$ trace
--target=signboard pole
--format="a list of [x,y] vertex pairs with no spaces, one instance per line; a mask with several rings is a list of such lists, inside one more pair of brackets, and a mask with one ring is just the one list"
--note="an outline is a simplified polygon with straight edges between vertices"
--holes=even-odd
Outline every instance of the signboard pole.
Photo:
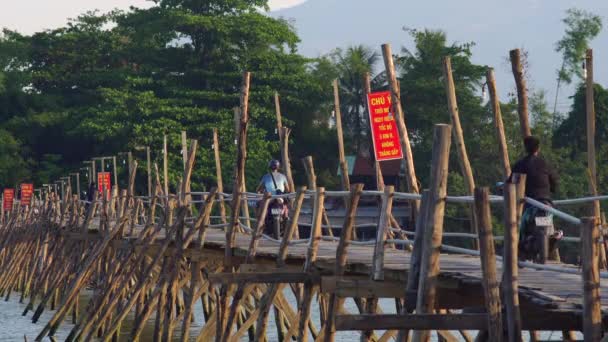
[[[376,159],[374,154],[374,159],[376,179],[377,190],[381,191],[384,190],[384,181],[382,171],[380,166],[380,162]],[[369,72],[364,74],[364,83],[366,98],[367,100],[367,95],[368,97],[371,92],[371,77]],[[368,108],[368,117],[369,115],[369,106]]]
[[91,166],[92,168],[92,176],[91,180],[92,182],[96,180],[97,178],[96,163],[94,159],[93,158]]
[[163,139],[163,176],[164,194],[165,196],[169,196],[168,191],[169,191],[168,186],[168,153],[167,140],[167,136],[168,135],[164,134]]
[[[341,176],[342,190],[346,191],[350,191],[350,182],[349,177],[348,166],[345,157],[345,153],[344,146],[340,104],[338,80],[337,79],[333,81],[334,103],[334,111],[338,140],[338,147]],[[345,208],[347,205],[348,199],[345,199]]]
[[114,180],[114,185],[116,186],[118,185],[117,174],[116,157],[117,156],[113,156],[112,159],[113,166]]
[[[406,177],[408,185],[408,191],[414,193],[419,193],[418,185],[414,167],[413,156],[406,125],[405,124],[403,110],[400,101],[400,92],[395,70],[391,48],[389,44],[384,44],[382,47],[383,54],[387,76],[390,87],[393,104],[394,102],[395,117],[400,135],[400,140],[406,164]],[[414,216],[417,216],[419,207],[418,201],[414,201]]]
[[79,171],[77,174],[76,172],[76,176],[77,190],[78,198],[80,201],[81,196],[80,187],[80,180],[79,173],[80,175]]
[[148,188],[148,197],[151,198],[152,196],[152,184],[151,165],[151,158],[150,147],[146,145],[147,170]]

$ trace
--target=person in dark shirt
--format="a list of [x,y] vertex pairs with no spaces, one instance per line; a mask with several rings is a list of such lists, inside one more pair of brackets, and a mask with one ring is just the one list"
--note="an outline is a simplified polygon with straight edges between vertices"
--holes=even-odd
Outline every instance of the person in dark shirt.
[[518,161],[512,169],[512,173],[526,174],[526,188],[525,195],[536,200],[546,202],[550,202],[552,197],[551,195],[556,192],[558,184],[558,176],[552,166],[541,157],[539,155],[540,147],[540,143],[539,139],[533,136],[529,136],[524,139],[524,146],[528,155]]
[[[558,181],[559,181],[557,173],[549,163],[539,156],[540,146],[540,140],[533,136],[528,136],[524,138],[524,144],[527,154],[526,156],[518,161],[513,168],[509,180],[510,182],[515,173],[526,174],[526,183],[525,196],[534,199],[548,205],[552,206],[552,195],[557,191]],[[528,255],[535,254],[538,248],[538,239],[533,228],[535,218],[542,210],[526,203],[521,221],[520,232],[520,251]],[[557,247],[557,241],[563,236],[563,232],[554,230],[552,226],[548,230],[550,237],[550,254],[554,254]],[[525,255],[523,259],[528,259]]]

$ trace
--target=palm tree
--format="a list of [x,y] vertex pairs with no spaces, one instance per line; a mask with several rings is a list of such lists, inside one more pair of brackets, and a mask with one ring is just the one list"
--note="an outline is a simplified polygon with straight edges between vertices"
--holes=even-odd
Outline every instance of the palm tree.
[[[354,153],[358,153],[367,148],[370,142],[369,131],[369,123],[367,109],[367,99],[365,90],[364,77],[367,73],[373,75],[375,65],[380,59],[380,54],[367,46],[361,45],[357,45],[342,49],[336,49],[330,56],[337,70],[340,89],[340,100],[343,117],[344,130],[350,139],[352,143]],[[382,74],[372,76],[372,89],[376,86],[382,83]]]

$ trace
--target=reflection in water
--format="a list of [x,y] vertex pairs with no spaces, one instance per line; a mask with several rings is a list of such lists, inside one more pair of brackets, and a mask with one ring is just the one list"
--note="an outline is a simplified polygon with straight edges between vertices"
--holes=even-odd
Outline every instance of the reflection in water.
[[[52,316],[53,312],[46,310],[37,324],[31,323],[32,311],[26,317],[20,316],[26,305],[18,302],[18,296],[12,296],[8,302],[0,299],[0,341],[24,341],[24,337],[29,341],[33,341],[37,335]],[[199,299],[194,311],[195,319],[191,326],[190,340],[194,342],[203,324],[203,316],[202,307]],[[64,340],[73,328],[70,315],[66,321],[61,325],[55,336],[58,341]],[[350,342],[358,340],[360,336],[358,332],[337,332],[335,341],[344,342]],[[129,341],[129,335],[133,321],[133,316],[131,313],[122,325],[121,341]],[[268,333],[268,341],[277,341],[277,333],[274,327],[274,319],[273,310],[270,310]],[[382,299],[379,303],[384,313],[395,313],[395,307],[394,300],[388,299]],[[142,335],[141,341],[151,341],[154,328],[154,320],[150,319]],[[561,340],[561,332],[546,332],[541,334],[542,340]],[[312,319],[318,329],[320,326],[317,302],[313,300]],[[345,309],[351,313],[357,313],[357,308],[352,300],[346,300]],[[80,300],[80,308],[85,309],[91,294],[84,292]],[[289,302],[294,306],[295,300],[290,289],[286,288],[284,293]],[[178,340],[181,334],[181,323],[174,331],[174,341]],[[380,336],[384,331],[375,332]],[[458,333],[454,332],[456,337],[461,338]],[[248,341],[247,337],[243,337],[242,341]],[[434,335],[432,341],[438,341]],[[578,339],[583,335],[577,334]],[[47,337],[46,341],[51,341]]]

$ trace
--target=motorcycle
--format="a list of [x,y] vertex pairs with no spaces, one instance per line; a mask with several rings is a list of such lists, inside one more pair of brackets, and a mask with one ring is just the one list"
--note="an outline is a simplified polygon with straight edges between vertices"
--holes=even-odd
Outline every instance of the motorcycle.
[[[553,215],[544,210],[531,206],[527,206],[522,217],[522,225],[520,233],[520,240],[519,245],[520,255],[523,260],[530,260],[541,264],[545,264],[549,258],[550,251],[556,249],[559,241],[563,236],[562,230],[555,230],[553,223]],[[552,205],[547,201],[542,201],[547,205]]]
[[[545,264],[549,258],[549,254],[556,249],[559,241],[563,236],[563,231],[554,229],[553,220],[553,215],[545,210],[528,205],[524,209],[521,220],[519,244],[518,246],[520,259],[524,261],[531,260],[536,263]],[[502,196],[504,183],[499,181],[496,185],[496,193]],[[551,201],[540,201],[551,207]]]
[[272,236],[277,239],[281,238],[282,234],[285,230],[288,219],[289,213],[287,202],[282,198],[273,198],[269,203],[265,220],[265,224],[264,233],[268,235]]

